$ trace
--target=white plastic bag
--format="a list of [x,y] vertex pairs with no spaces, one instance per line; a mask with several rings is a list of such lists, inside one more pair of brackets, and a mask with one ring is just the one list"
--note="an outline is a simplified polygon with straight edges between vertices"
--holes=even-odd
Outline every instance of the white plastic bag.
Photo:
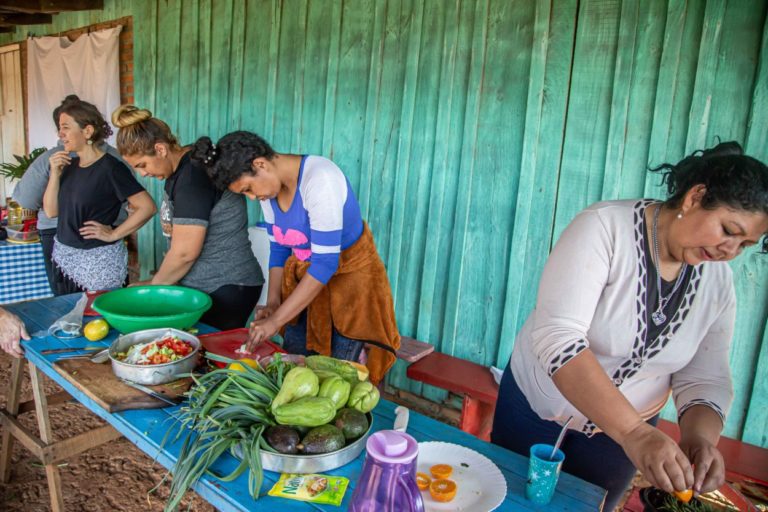
[[68,339],[80,337],[84,311],[88,301],[87,295],[84,292],[73,309],[69,312],[54,322],[48,329],[48,334],[60,339]]

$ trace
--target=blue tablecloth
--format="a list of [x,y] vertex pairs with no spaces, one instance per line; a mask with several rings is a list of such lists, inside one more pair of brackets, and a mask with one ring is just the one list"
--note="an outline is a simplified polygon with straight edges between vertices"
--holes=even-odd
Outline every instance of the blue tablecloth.
[[41,243],[25,244],[15,244],[2,241],[0,245],[0,304],[5,304],[48,297],[52,296],[45,269]]
[[[562,473],[552,502],[545,506],[534,505],[524,497],[528,462],[526,458],[412,411],[407,431],[419,441],[442,441],[465,446],[485,456],[498,466],[506,481],[507,494],[497,511],[553,511],[588,512],[600,510],[606,491],[566,473]],[[84,338],[62,340],[49,336],[41,336],[22,343],[28,360],[91,411],[107,421],[140,449],[166,467],[171,467],[180,452],[181,441],[162,443],[169,431],[176,433],[179,425],[171,420],[178,414],[179,406],[160,409],[137,410],[109,413],[72,384],[54,369],[53,363],[68,354],[42,354],[42,350],[69,347],[73,353],[79,353],[83,347],[98,345],[108,346],[118,335],[113,329],[105,339],[98,342],[90,342]],[[268,512],[315,511],[337,512],[348,509],[353,490],[361,473],[365,452],[347,465],[325,473],[349,477],[350,484],[341,506],[318,505],[272,497],[265,494],[281,475],[265,470],[260,500],[256,501],[248,493],[246,472],[232,482],[223,482],[211,476],[205,476],[194,486],[195,490],[218,510],[224,512],[264,511]],[[24,320],[30,332],[45,332],[51,323],[73,307],[80,293],[14,305],[8,308]],[[373,430],[393,428],[395,404],[383,399],[373,412]],[[223,454],[213,466],[218,474],[229,474],[240,462],[228,454]],[[210,327],[198,323],[202,333],[212,331]],[[94,472],[94,480],[104,477]]]

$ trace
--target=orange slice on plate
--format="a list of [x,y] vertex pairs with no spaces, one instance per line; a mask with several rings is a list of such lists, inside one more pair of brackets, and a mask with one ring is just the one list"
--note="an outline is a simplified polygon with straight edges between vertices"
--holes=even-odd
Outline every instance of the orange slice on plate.
[[416,481],[418,488],[422,491],[426,490],[430,487],[431,481],[429,476],[422,472],[417,472],[416,477]]
[[435,501],[442,502],[449,502],[454,499],[457,489],[456,483],[454,481],[447,479],[438,479],[432,481],[429,488],[430,494]]
[[446,479],[450,477],[452,473],[452,466],[445,464],[438,464],[430,467],[430,472],[435,479]]

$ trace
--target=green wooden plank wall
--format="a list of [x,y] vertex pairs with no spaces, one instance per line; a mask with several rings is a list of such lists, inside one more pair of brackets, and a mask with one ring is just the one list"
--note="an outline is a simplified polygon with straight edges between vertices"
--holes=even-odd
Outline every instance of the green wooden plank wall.
[[[559,0],[534,2],[498,0],[183,0],[105,0],[105,10],[57,15],[51,27],[23,27],[0,38],[0,43],[17,40],[28,32],[51,33],[130,15],[135,18],[135,100],[171,124],[186,143],[203,133],[216,137],[235,129],[251,129],[264,135],[278,150],[322,154],[334,159],[349,174],[390,274],[401,333],[433,342],[439,350],[485,364],[506,365],[516,332],[533,306],[538,277],[551,245],[576,212],[596,200],[660,195],[658,183],[643,170],[650,164],[672,161],[719,138],[742,140],[753,155],[768,160],[768,31],[765,2],[745,0]],[[768,288],[768,258],[751,252],[734,264],[740,306],[732,359],[737,397],[725,433],[768,447]],[[161,258],[165,245],[156,222],[141,231],[142,268],[145,273]],[[440,401],[446,394],[408,381],[399,362],[389,383]],[[259,218],[256,204],[250,206],[252,220]],[[157,198],[158,183],[147,184]]]

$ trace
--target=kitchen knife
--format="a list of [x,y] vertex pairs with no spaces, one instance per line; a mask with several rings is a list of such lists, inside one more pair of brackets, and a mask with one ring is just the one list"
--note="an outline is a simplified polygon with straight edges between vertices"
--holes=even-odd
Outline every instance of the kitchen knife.
[[123,379],[118,379],[122,382],[127,385],[145,393],[146,394],[154,398],[158,399],[171,405],[178,405],[182,403],[183,399],[177,397],[173,398],[163,395],[157,392],[150,388],[140,384]]

